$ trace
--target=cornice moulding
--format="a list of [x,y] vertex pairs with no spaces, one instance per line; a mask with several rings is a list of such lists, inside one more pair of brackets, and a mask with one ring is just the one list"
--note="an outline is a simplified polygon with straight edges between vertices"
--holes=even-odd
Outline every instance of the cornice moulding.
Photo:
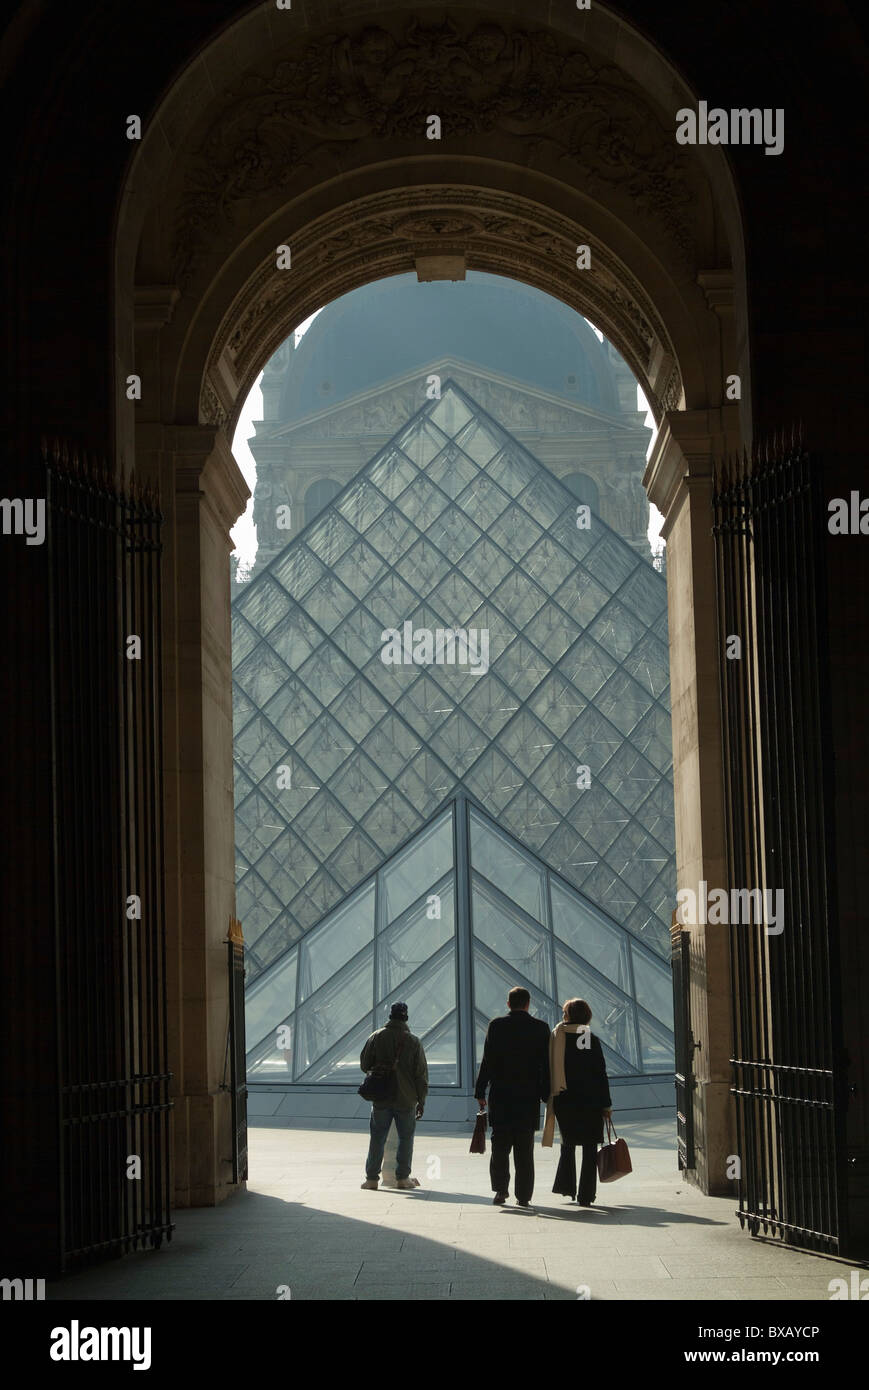
[[159,330],[170,323],[177,303],[180,298],[180,290],[174,285],[136,285],[134,293],[134,322],[137,330]]

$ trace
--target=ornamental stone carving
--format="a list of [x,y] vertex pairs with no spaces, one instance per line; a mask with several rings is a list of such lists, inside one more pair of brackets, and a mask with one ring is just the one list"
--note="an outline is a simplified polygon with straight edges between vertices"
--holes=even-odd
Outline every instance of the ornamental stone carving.
[[639,480],[642,470],[641,463],[637,462],[637,473],[617,475],[608,481],[609,490],[608,503],[610,524],[622,535],[628,537],[644,537],[649,526],[649,506],[645,492]]
[[221,428],[228,422],[228,412],[224,407],[211,381],[207,377],[204,381],[200,395],[200,414],[201,422]]
[[594,62],[560,36],[450,18],[434,26],[414,20],[399,33],[370,25],[348,35],[315,37],[297,56],[280,61],[270,72],[249,73],[228,99],[204,137],[185,178],[185,190],[176,221],[175,270],[181,281],[189,278],[195,253],[217,224],[232,219],[235,204],[288,188],[303,172],[334,175],[348,170],[352,143],[371,139],[420,142],[429,113],[441,112],[445,138],[481,137],[475,149],[486,154],[486,137],[497,136],[499,152],[511,140],[523,146],[522,163],[559,167],[559,174],[594,195],[602,190],[620,189],[636,214],[662,225],[685,258],[691,253],[690,211],[692,196],[683,155],[634,81],[613,64]]
[[[527,393],[512,390],[463,369],[446,367],[443,381],[452,376],[486,410],[513,433],[527,431],[548,435],[573,434],[600,429],[599,422],[586,416],[580,408],[570,409]],[[377,431],[391,435],[426,403],[422,373],[418,384],[391,389],[388,394],[373,400],[344,407],[333,407],[311,422],[300,421],[298,427],[305,439],[354,437]]]
[[417,388],[408,386],[388,397],[355,404],[346,408],[331,408],[318,419],[304,426],[305,438],[323,438],[352,437],[378,431],[390,435],[402,426],[425,402],[424,394]]
[[[294,241],[292,277],[276,270],[272,256],[253,274],[225,317],[212,354],[211,367],[225,349],[239,380],[247,380],[303,317],[321,306],[326,281],[331,299],[378,276],[412,271],[415,252],[439,253],[460,226],[470,265],[533,283],[585,313],[603,329],[641,379],[657,343],[672,355],[666,332],[645,291],[608,249],[569,219],[516,196],[452,185],[419,186],[399,193],[376,193],[304,227]],[[575,247],[581,240],[592,246],[591,270],[573,273]],[[650,387],[650,403],[654,411],[658,404]]]
[[664,411],[671,411],[681,409],[683,390],[681,375],[677,363],[672,368],[665,388],[661,395],[661,406]]
[[486,379],[463,371],[460,375],[460,383],[478,403],[514,434],[526,431],[548,435],[573,434],[598,428],[598,423],[587,417],[579,408],[572,410],[527,393],[511,391]]

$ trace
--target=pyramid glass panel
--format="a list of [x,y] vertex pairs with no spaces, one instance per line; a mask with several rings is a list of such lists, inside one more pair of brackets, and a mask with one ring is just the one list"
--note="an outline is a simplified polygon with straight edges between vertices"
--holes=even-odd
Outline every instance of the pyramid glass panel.
[[454,1011],[436,1027],[422,1037],[426,1057],[430,1087],[456,1086],[458,1082],[458,1012]]
[[[480,1057],[480,1020],[503,1012],[508,989],[520,982],[532,992],[532,1011],[553,1026],[567,997],[587,998],[614,1074],[666,1073],[672,1009],[669,971],[655,955],[499,826],[460,792],[367,880],[263,970],[248,991],[248,1065],[253,1077],[334,1084],[358,1083],[356,1056],[371,1029],[385,1021],[390,1005],[399,998],[407,1004],[413,1032],[436,1040],[436,1085],[471,1087]],[[460,993],[461,959],[468,961],[471,992]],[[471,1052],[462,1060],[462,1022]],[[468,844],[468,854],[455,859],[455,844]]]
[[[248,946],[249,988],[303,939],[299,970],[319,949],[307,943],[361,886],[378,882],[377,922],[322,937],[321,965],[293,1006],[293,1080],[322,1065],[327,1079],[347,1074],[329,1059],[364,1016],[370,1023],[385,984],[401,977],[401,951],[422,952],[422,921],[431,922],[431,949],[418,968],[442,971],[440,952],[450,950],[455,975],[458,931],[470,931],[471,905],[440,919],[417,917],[433,884],[454,873],[451,814],[438,826],[437,811],[458,795],[475,800],[467,850],[478,874],[518,909],[499,935],[493,916],[477,947],[486,959],[482,978],[527,965],[550,1013],[564,996],[560,976],[572,962],[571,993],[599,978],[632,1000],[626,942],[634,940],[643,954],[648,1016],[665,1025],[669,1006],[657,962],[667,956],[675,886],[665,580],[595,514],[578,518],[575,496],[464,391],[447,381],[438,401],[429,401],[280,554],[237,593],[233,612],[238,909]],[[553,936],[548,890],[553,874],[607,924],[582,941],[564,927],[540,955],[535,931]],[[629,1025],[609,1021],[605,1043],[630,1073],[640,1067],[639,1023],[632,1012]],[[355,1002],[335,1035],[317,998],[345,976]],[[431,1026],[442,1040],[475,1030],[454,990]],[[382,964],[373,941],[394,926],[395,963]],[[416,925],[402,947],[399,929],[409,913]],[[347,936],[333,961],[324,943]],[[445,1065],[466,1085],[458,1055]]]
[[[456,965],[454,948],[452,943],[432,959],[425,963],[411,979],[403,983],[400,990],[401,1000],[407,1004],[409,1016],[414,1019],[414,1031],[421,1036],[438,1026],[456,1008]],[[382,1006],[378,1011],[379,1016],[384,1019],[388,1016],[391,999],[382,1000]]]
[[593,1031],[616,1053],[639,1069],[636,1033],[636,1014],[629,997],[610,987],[563,947],[557,944],[555,949],[557,982],[560,997],[564,999],[578,997],[586,999],[592,1005]]
[[275,1030],[274,1036],[266,1039],[260,1047],[247,1055],[247,1074],[252,1081],[272,1081],[293,1083],[293,1057],[294,1021],[290,1019]]
[[240,663],[259,641],[259,634],[243,618],[240,611],[236,610],[232,616],[232,647],[235,661]]
[[517,791],[521,789],[524,780],[518,771],[498,749],[490,749],[475,765],[471,773],[466,777],[465,782],[471,794],[479,799],[496,815],[513,800]]
[[296,1032],[296,1079],[341,1039],[351,1026],[367,1011],[370,1016],[373,1000],[373,947],[369,944],[360,955],[353,958],[347,967],[331,977],[324,986],[298,1007],[295,1014]]
[[295,1007],[298,948],[286,953],[277,967],[260,978],[255,985],[246,991],[245,1002],[245,1015],[246,1037],[263,1041],[293,1013]]
[[371,1021],[372,1015],[368,1014],[313,1064],[305,1070],[297,1072],[295,1079],[307,1086],[318,1084],[349,1084],[358,1085],[359,1071],[359,1056],[366,1040],[372,1030]]
[[585,628],[596,619],[607,599],[608,591],[582,566],[578,566],[555,591],[555,600],[560,606],[580,627]]
[[[368,479],[364,478],[346,488],[337,503],[337,510],[357,532],[364,533],[374,524],[387,508],[387,503],[381,492]],[[339,577],[353,574],[361,577],[364,582],[373,582],[371,575],[375,577],[381,564],[376,554],[363,541],[357,545],[352,545],[334,568]],[[360,565],[360,550],[363,557]]]
[[451,816],[445,815],[428,830],[419,835],[408,849],[399,855],[383,876],[384,905],[387,922],[391,922],[420,896],[421,888],[438,880],[447,872],[453,861],[453,833]]
[[377,988],[378,998],[383,999],[399,990],[405,980],[451,939],[455,931],[454,892],[452,882],[438,887],[407,914],[384,930],[378,944],[378,967]]
[[661,1071],[671,1065],[672,1049],[673,1045],[672,1036],[648,1019],[641,1019],[639,1025],[642,1070],[649,1075]]
[[[515,968],[507,962],[492,958],[488,953],[478,948],[474,951],[473,960],[475,1002],[482,1015],[488,1020],[506,1012],[505,1001],[509,989],[518,984],[523,984],[532,993],[531,1012],[542,1017],[539,1003],[540,995],[532,989],[533,982],[522,979]],[[482,1049],[480,1045],[476,1059],[478,1066],[481,1059]]]
[[[594,909],[577,894],[570,893],[558,885],[552,884],[553,929],[556,935],[574,951],[625,993],[632,993],[629,942],[625,933],[613,927],[602,914]],[[669,1005],[672,1013],[672,993]]]
[[544,876],[538,864],[528,856],[522,855],[506,836],[499,834],[480,816],[471,812],[471,847],[472,861],[476,869],[539,922],[545,921],[545,887]]
[[504,825],[516,835],[521,835],[525,843],[536,850],[540,849],[547,841],[559,823],[560,817],[548,801],[532,787],[526,784],[505,810],[501,818]]
[[396,774],[395,786],[421,814],[426,815],[442,802],[455,785],[455,779],[432,753],[425,750],[417,751],[407,766]]
[[548,933],[510,910],[508,905],[500,901],[494,891],[480,880],[473,885],[473,914],[474,934],[523,978],[535,985],[540,992],[549,996],[555,994],[552,976],[551,945]]
[[331,978],[344,964],[370,941],[373,934],[374,910],[374,889],[371,885],[306,935],[301,944],[298,1002],[303,1002]]
[[638,998],[642,999],[643,1007],[669,1028],[672,1017],[672,979],[669,971],[664,965],[637,949],[634,953],[634,976]]

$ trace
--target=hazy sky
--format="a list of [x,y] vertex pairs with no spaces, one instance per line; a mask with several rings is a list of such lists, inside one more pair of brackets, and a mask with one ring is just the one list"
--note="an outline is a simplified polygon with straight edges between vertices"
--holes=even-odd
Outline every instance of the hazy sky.
[[[261,387],[262,373],[260,373],[246,400],[237,424],[232,446],[234,456],[252,492],[256,482],[256,466],[247,441],[254,435],[253,421],[262,419],[263,405]],[[254,560],[256,549],[256,536],[253,523],[253,496],[251,495],[245,512],[230,532],[241,563],[247,565]],[[296,345],[320,311],[318,310],[300,325],[295,331]]]
[[[254,433],[253,422],[262,418],[261,372],[248,396],[238,421],[233,441],[233,453],[252,492],[256,481],[256,466],[247,441]],[[241,563],[246,566],[254,560],[256,549],[256,537],[253,522],[253,497],[250,497],[246,511],[230,532]],[[650,542],[654,548],[663,520],[661,513],[650,503],[650,524],[648,533]],[[638,409],[646,410],[646,423],[653,431],[649,446],[650,451],[655,438],[653,418],[644,395],[638,385],[637,392]],[[316,312],[295,331],[296,345],[316,316]],[[590,323],[601,342],[604,335]]]

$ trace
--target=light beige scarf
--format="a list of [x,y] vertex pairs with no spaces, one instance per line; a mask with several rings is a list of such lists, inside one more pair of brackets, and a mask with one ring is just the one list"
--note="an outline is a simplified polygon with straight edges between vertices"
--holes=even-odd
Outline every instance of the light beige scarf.
[[554,1097],[566,1089],[565,1064],[564,1065],[566,1038],[567,1034],[575,1035],[584,1025],[561,1022],[551,1033],[549,1051],[551,1092],[547,1105],[546,1118],[541,1142],[543,1147],[552,1147],[554,1142],[555,1122]]

